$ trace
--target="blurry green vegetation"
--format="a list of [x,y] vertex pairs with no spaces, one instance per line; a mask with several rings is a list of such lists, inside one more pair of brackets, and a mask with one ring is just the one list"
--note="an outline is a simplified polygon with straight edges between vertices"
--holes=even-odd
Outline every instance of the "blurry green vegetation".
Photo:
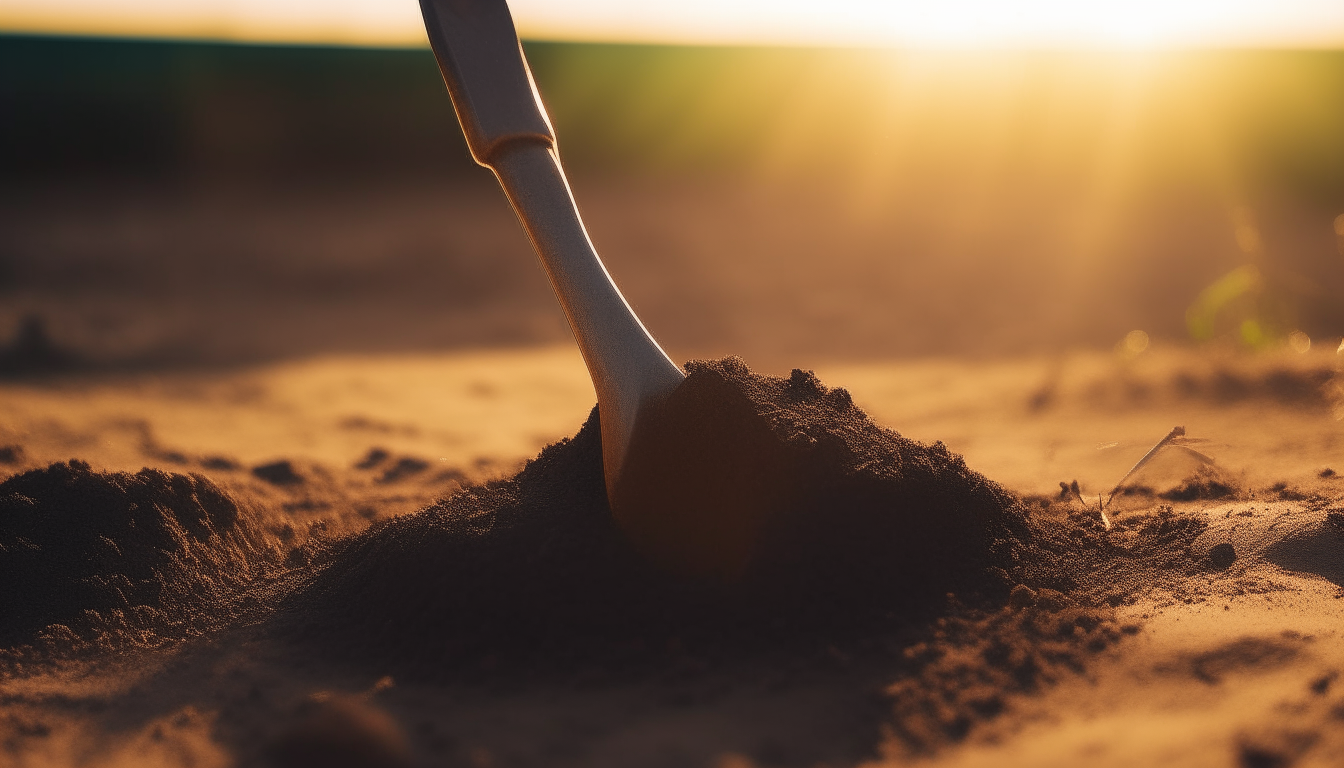
[[1096,173],[1108,164],[1120,164],[1122,173],[1156,181],[1195,177],[1237,193],[1243,187],[1275,186],[1315,197],[1339,197],[1344,186],[1344,51],[1227,51],[1143,53],[909,53],[856,50],[670,47],[531,43],[527,49],[568,159],[610,167],[790,170],[826,171],[861,175],[929,171],[984,175],[1027,174],[1048,179]]
[[1203,342],[1211,341],[1222,335],[1231,337],[1244,346],[1254,349],[1264,348],[1279,339],[1286,337],[1293,329],[1268,317],[1264,293],[1264,282],[1258,269],[1253,265],[1243,265],[1224,275],[1202,291],[1187,312],[1187,326],[1192,339]]
[[260,177],[294,175],[439,173],[460,171],[471,164],[432,57],[428,50],[389,50],[0,36],[0,168],[9,182],[56,176],[113,174],[152,177]]
[[[1267,187],[1335,204],[1344,190],[1344,51],[1227,51],[1147,53],[909,53],[863,50],[647,46],[532,42],[525,46],[570,164],[586,168],[640,172],[825,174],[880,188],[929,176],[973,180],[1032,179],[1062,183],[1102,176],[1122,186],[1189,180],[1224,190],[1231,200]],[[115,170],[142,173],[459,173],[470,166],[441,83],[428,50],[286,47],[0,36],[0,164],[8,177]]]

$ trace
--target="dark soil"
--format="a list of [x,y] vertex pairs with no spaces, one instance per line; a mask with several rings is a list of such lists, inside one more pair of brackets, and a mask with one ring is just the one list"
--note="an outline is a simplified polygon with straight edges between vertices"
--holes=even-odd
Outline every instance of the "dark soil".
[[1202,467],[1180,484],[1160,494],[1161,498],[1174,501],[1217,500],[1237,497],[1239,490],[1235,481],[1227,477],[1215,467]]
[[116,625],[123,628],[161,631],[190,621],[192,609],[236,592],[275,556],[255,527],[254,515],[204,477],[146,469],[134,474],[95,472],[87,463],[75,460],[15,475],[0,485],[0,644],[9,645],[30,640],[36,632],[54,624],[76,633]]

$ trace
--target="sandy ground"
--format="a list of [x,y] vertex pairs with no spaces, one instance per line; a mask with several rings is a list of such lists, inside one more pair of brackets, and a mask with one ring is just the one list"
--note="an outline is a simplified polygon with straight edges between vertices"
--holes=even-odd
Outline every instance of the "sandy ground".
[[[1190,576],[1175,589],[1154,589],[1117,611],[1137,631],[1054,683],[1013,699],[1008,709],[933,752],[913,753],[884,734],[892,665],[836,647],[827,657],[779,669],[766,657],[725,671],[677,678],[437,684],[306,662],[236,626],[165,647],[50,667],[11,669],[0,683],[0,763],[16,765],[249,765],[263,749],[282,765],[285,746],[313,729],[364,733],[388,765],[833,765],[918,763],[944,765],[1339,765],[1344,757],[1344,520],[1344,431],[1336,354],[1318,350],[1245,356],[1171,348],[994,360],[947,360],[835,365],[817,370],[824,382],[845,387],[878,422],[921,441],[942,440],[975,468],[1029,499],[1059,496],[1059,482],[1077,480],[1086,499],[1108,490],[1157,440],[1179,424],[1237,489],[1220,499],[1161,498],[1202,463],[1187,452],[1168,450],[1141,472],[1107,512],[1119,521],[1166,504],[1209,522],[1194,550],[1230,543],[1238,556],[1228,568]],[[577,352],[558,347],[439,355],[335,356],[229,371],[112,375],[0,384],[0,445],[9,445],[5,475],[75,457],[107,471],[147,466],[204,474],[266,516],[333,537],[360,530],[374,520],[412,512],[464,485],[508,474],[544,445],[578,430],[594,399]],[[369,765],[348,752],[326,764]]]

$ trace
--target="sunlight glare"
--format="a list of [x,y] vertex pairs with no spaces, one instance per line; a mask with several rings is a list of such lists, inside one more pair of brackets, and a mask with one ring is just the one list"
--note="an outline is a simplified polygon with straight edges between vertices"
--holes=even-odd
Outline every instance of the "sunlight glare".
[[[1322,0],[1138,0],[1083,3],[1060,0],[1021,0],[1011,3],[988,0],[950,0],[940,3],[882,0],[839,0],[826,4],[786,0],[683,0],[677,3],[630,3],[617,0],[513,0],[510,4],[522,36],[537,39],[681,43],[848,45],[930,48],[1126,48],[1200,46],[1269,46],[1330,47],[1344,44],[1344,3]],[[56,33],[199,37],[237,40],[414,45],[424,44],[418,5],[412,2],[385,3],[374,0],[290,0],[282,4],[257,0],[0,0],[0,30]]]

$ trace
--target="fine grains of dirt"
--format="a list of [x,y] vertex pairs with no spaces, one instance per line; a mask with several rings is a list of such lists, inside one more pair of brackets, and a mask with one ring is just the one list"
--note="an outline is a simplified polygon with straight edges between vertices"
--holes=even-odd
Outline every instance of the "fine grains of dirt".
[[903,670],[885,691],[892,700],[889,751],[909,756],[928,753],[948,743],[963,739],[977,723],[992,720],[1007,711],[1015,698],[1040,691],[1068,675],[1085,671],[1089,658],[1139,630],[1138,624],[1118,624],[1111,609],[1080,605],[1070,597],[1052,589],[1034,590],[1021,584],[1013,592],[1009,606],[997,611],[976,611],[957,607],[934,622],[927,638],[904,648]]
[[1095,509],[1080,509],[1040,500],[1041,507],[1031,520],[1033,535],[1030,551],[1014,574],[1024,584],[1058,590],[1085,605],[1114,606],[1130,603],[1154,587],[1175,588],[1187,577],[1205,571],[1209,566],[1191,548],[1208,524],[1196,517],[1178,512],[1168,504],[1117,519],[1110,530],[1106,529]]
[[69,648],[80,637],[96,636],[100,642],[152,643],[162,633],[201,618],[204,605],[229,597],[278,558],[256,525],[255,515],[201,475],[174,474],[148,468],[136,473],[100,473],[78,459],[17,474],[0,484],[0,630],[0,643],[9,646],[28,641],[45,628],[47,639]]
[[1160,494],[1160,498],[1172,501],[1214,500],[1236,498],[1238,490],[1235,481],[1214,467],[1202,467],[1178,485]]
[[1041,498],[1029,499],[1031,536],[1010,576],[1019,581],[1004,604],[962,605],[956,600],[918,632],[918,640],[904,647],[900,666],[886,692],[893,702],[885,751],[902,757],[924,755],[965,738],[974,729],[1012,710],[1016,700],[1041,691],[1068,676],[1085,673],[1092,659],[1141,629],[1138,624],[1118,621],[1116,606],[1134,602],[1156,587],[1183,595],[1190,576],[1213,567],[1194,553],[1193,542],[1208,526],[1165,505],[1148,512],[1128,514],[1107,530],[1096,511]]

